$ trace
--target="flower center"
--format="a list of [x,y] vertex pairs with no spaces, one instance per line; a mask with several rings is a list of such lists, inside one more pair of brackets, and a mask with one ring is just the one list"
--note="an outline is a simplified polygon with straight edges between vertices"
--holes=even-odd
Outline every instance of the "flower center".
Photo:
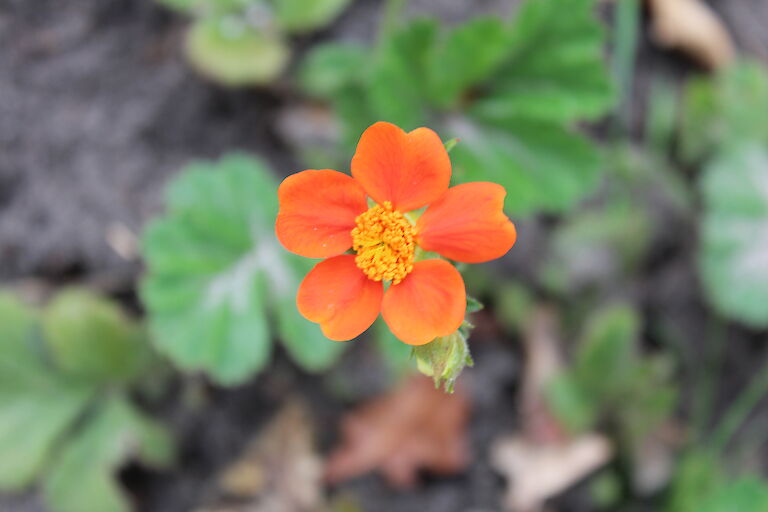
[[352,247],[357,253],[355,260],[356,264],[373,281],[391,280],[393,284],[398,284],[413,268],[414,251],[416,246],[415,239],[415,228],[405,217],[401,212],[395,210],[389,201],[373,207],[356,217],[356,226],[351,233],[353,242]]

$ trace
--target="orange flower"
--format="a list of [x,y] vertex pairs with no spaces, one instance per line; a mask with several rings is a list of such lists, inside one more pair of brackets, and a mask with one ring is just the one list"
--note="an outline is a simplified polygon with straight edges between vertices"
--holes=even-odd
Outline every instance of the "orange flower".
[[[285,178],[279,189],[280,209],[276,224],[277,237],[288,251],[310,258],[327,258],[312,269],[301,284],[297,296],[298,309],[308,320],[319,323],[327,338],[340,341],[353,339],[370,327],[380,313],[394,334],[406,344],[421,345],[456,331],[464,321],[466,296],[463,279],[454,266],[442,259],[423,259],[428,251],[459,262],[479,263],[503,256],[516,242],[516,229],[503,212],[504,188],[496,184],[484,182],[467,183],[450,188],[451,164],[445,147],[436,133],[425,127],[407,133],[391,123],[378,122],[363,133],[351,163],[352,177],[334,170],[306,170]],[[367,197],[377,204],[369,208]],[[420,217],[416,211],[428,205]],[[355,254],[343,254],[352,248]]]

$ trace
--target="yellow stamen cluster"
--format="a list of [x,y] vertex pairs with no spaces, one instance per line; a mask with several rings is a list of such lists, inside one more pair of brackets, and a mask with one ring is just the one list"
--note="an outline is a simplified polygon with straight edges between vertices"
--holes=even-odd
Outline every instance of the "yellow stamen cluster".
[[409,273],[413,270],[414,251],[416,247],[415,238],[415,228],[405,217],[401,212],[395,210],[389,201],[371,208],[356,218],[356,227],[352,230],[353,248],[357,253],[355,260],[356,264],[371,280],[377,281],[388,280],[397,285]]

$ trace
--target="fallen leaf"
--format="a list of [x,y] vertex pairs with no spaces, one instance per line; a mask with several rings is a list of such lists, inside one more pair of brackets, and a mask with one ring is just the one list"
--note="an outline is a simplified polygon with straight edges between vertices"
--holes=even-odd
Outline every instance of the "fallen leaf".
[[[322,509],[324,505],[322,489],[322,462],[315,450],[311,421],[304,402],[291,399],[263,431],[250,442],[242,457],[225,470],[219,479],[220,495],[215,505],[200,510],[200,512],[308,512]],[[240,503],[229,504],[234,499]]]
[[589,434],[572,440],[554,443],[534,443],[521,435],[499,441],[492,449],[492,463],[497,470],[511,481],[506,495],[504,505],[509,512],[536,512],[542,510],[543,503],[549,498],[558,494],[608,462],[612,453],[611,445],[605,437],[595,434]]
[[710,70],[720,69],[732,61],[735,55],[734,44],[728,30],[715,12],[701,0],[648,0],[653,20],[652,29],[654,38],[660,46],[681,50]]
[[338,483],[378,469],[393,487],[408,488],[416,484],[419,470],[425,470],[439,474],[454,474],[465,468],[468,462],[466,431],[470,408],[468,400],[460,388],[453,394],[447,394],[435,388],[431,380],[421,376],[414,376],[398,389],[375,399],[349,414],[341,421],[342,441],[329,457],[326,467],[326,478],[331,483]]

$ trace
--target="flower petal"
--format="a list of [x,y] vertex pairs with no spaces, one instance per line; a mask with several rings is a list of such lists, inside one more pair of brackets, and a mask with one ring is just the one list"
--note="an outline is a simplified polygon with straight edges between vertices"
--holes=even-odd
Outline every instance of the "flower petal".
[[423,345],[440,336],[444,336],[455,332],[463,323],[466,307],[466,294],[463,279],[457,270],[447,261],[434,259],[415,262],[413,271],[400,283],[389,288],[384,296],[382,307],[383,318],[395,336],[404,342],[413,345]]
[[451,174],[451,163],[442,141],[435,132],[427,128],[419,128],[409,133],[390,123],[378,122],[367,129],[362,135],[351,163],[352,174],[374,200],[379,204],[389,200],[397,210],[405,212],[420,208],[437,199],[448,188]]
[[341,254],[352,246],[351,231],[355,226],[355,217],[368,209],[365,192],[353,178],[340,172],[329,170],[306,170],[287,177],[281,184],[278,191],[280,207],[276,223],[276,236],[286,249],[302,256],[312,258],[325,258]]
[[319,323],[325,336],[335,341],[345,341],[353,339],[370,327],[380,312],[383,293],[382,283],[368,279],[356,265],[354,255],[340,255],[318,263],[307,275],[300,286],[297,295],[297,305],[300,313],[310,321]]
[[459,185],[451,188],[439,199],[429,206],[417,222],[418,243],[424,250],[436,252],[447,258],[461,262],[474,263],[484,262],[501,257],[509,251],[516,241],[516,228],[503,212],[504,198],[506,193],[503,187],[494,183],[476,182]]

